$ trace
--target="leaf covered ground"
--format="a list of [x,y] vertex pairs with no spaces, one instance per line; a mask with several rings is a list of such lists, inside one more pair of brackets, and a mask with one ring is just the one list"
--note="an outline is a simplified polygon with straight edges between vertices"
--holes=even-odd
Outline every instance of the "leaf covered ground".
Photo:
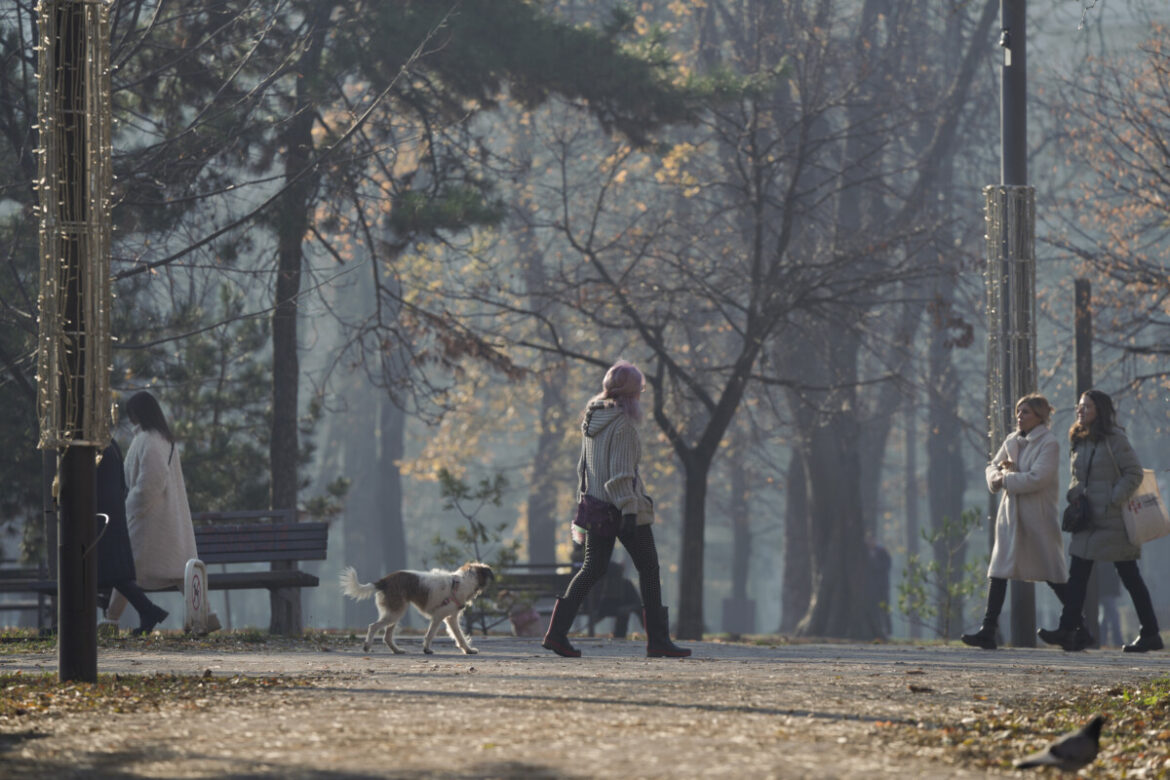
[[904,742],[917,747],[930,749],[935,757],[948,763],[972,768],[1010,770],[1015,759],[1044,748],[1065,733],[1080,728],[1100,712],[1108,718],[1102,733],[1098,759],[1079,773],[1084,778],[1170,778],[1170,677],[1161,677],[1139,688],[1113,687],[1070,691],[1068,696],[1005,702],[980,717],[970,717],[953,724],[912,724],[889,722],[876,724],[875,735],[884,741]]
[[[1055,738],[1086,723],[1097,712],[1107,716],[1099,758],[1080,773],[1089,778],[1170,778],[1170,676],[1161,676],[1132,687],[1119,685],[1073,688],[1059,697],[989,699],[982,694],[975,697],[989,705],[978,715],[951,722],[925,714],[919,722],[912,718],[875,722],[868,728],[870,739],[896,753],[917,755],[959,768],[1012,773],[1012,760],[1045,746]],[[153,711],[168,705],[195,709],[230,706],[234,702],[261,701],[279,691],[314,685],[312,677],[282,676],[213,675],[209,670],[199,674],[100,675],[97,683],[58,683],[55,672],[0,674],[0,732],[33,729],[45,718]],[[221,631],[206,637],[193,637],[173,632],[158,632],[148,637],[102,636],[100,646],[125,650],[157,648],[177,652],[213,649],[217,652],[322,652],[359,647],[362,639],[351,632],[311,632],[299,638],[274,637],[257,630]],[[30,633],[0,632],[0,654],[44,655],[47,671],[55,664],[56,641]],[[911,693],[928,697],[932,691],[921,676],[906,684]],[[1052,770],[1041,770],[1040,776],[1053,774]]]

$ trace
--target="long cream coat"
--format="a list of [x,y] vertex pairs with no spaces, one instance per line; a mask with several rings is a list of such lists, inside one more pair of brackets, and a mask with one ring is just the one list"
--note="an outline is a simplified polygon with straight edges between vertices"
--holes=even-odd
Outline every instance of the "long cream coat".
[[126,502],[127,521],[139,584],[147,590],[181,584],[187,560],[197,557],[192,523],[178,449],[157,432],[137,430],[126,454],[124,470],[128,491]]
[[1013,580],[1067,582],[1068,574],[1059,519],[1058,500],[1059,443],[1047,426],[1041,425],[1032,429],[1026,436],[1017,431],[1009,435],[985,471],[988,489],[1000,463],[1010,459],[1016,466],[1016,470],[1006,472],[1003,481],[1003,494],[996,519],[995,540],[987,576]]

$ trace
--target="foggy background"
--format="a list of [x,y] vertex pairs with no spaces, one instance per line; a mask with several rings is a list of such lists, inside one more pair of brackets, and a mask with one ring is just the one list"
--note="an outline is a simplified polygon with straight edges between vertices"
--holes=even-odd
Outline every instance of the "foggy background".
[[[192,512],[290,506],[331,521],[328,561],[299,564],[322,581],[302,594],[304,628],[364,627],[372,607],[344,601],[335,580],[347,564],[366,582],[394,569],[437,566],[436,535],[451,541],[465,520],[444,505],[436,476],[442,467],[471,485],[503,475],[508,488],[475,517],[501,533],[484,558],[516,540],[521,561],[568,561],[581,410],[614,359],[631,359],[645,371],[642,475],[655,502],[665,601],[684,634],[726,631],[862,638],[956,636],[982,615],[988,538],[986,519],[955,549],[973,596],[913,621],[897,605],[910,555],[941,561],[944,546],[920,538],[968,510],[987,516],[983,186],[999,182],[999,3],[860,0],[856,2],[492,3],[290,3],[274,10],[239,2],[115,2],[112,29],[115,130],[114,387],[121,400],[143,387],[157,394],[181,444]],[[1038,389],[1058,408],[1052,423],[1065,455],[1073,405],[1073,279],[1093,282],[1095,386],[1112,394],[1141,461],[1167,484],[1166,270],[1169,154],[1158,145],[1170,117],[1164,2],[1035,0],[1029,4],[1029,180],[1037,191]],[[4,423],[0,423],[4,561],[41,556],[41,455],[35,448],[35,67],[32,2],[1,10],[0,225]],[[867,531],[890,552],[889,631],[871,619],[864,540]],[[212,592],[211,606],[234,627],[269,625],[267,592]],[[1141,565],[1162,620],[1169,619],[1168,539],[1146,546]],[[1037,625],[1056,623],[1055,597],[1037,587]],[[1123,595],[1123,635],[1138,628]],[[177,614],[178,596],[161,595],[158,603]],[[0,611],[11,626],[31,616]]]

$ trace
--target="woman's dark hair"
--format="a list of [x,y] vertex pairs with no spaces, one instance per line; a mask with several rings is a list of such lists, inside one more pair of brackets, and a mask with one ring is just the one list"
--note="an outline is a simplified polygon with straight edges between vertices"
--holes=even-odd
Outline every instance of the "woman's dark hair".
[[142,430],[159,432],[168,442],[174,443],[174,438],[167,423],[166,418],[158,402],[153,395],[146,391],[140,391],[131,396],[126,403],[126,412],[130,423],[139,425]]
[[1081,397],[1087,397],[1094,404],[1096,415],[1094,419],[1086,428],[1075,422],[1070,429],[1069,434],[1070,443],[1075,444],[1081,440],[1088,439],[1099,441],[1108,435],[1121,428],[1116,421],[1116,411],[1111,397],[1102,391],[1094,389],[1089,389]]

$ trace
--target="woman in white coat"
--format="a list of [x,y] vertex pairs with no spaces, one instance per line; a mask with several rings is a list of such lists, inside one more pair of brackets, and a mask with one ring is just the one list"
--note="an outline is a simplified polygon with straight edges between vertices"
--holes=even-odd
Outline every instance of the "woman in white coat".
[[[197,557],[195,540],[179,452],[160,405],[150,393],[142,391],[132,396],[126,404],[127,417],[134,427],[134,435],[126,454],[124,468],[127,487],[126,506],[127,520],[138,583],[147,590],[182,585],[187,560]],[[116,622],[125,606],[125,601],[116,590],[105,615]]]
[[[1031,393],[1016,403],[1017,430],[1007,437],[984,472],[990,492],[1003,492],[996,519],[994,546],[988,571],[989,583],[986,613],[980,631],[960,637],[966,645],[995,650],[998,619],[1005,599],[1008,580],[1047,581],[1064,604],[1068,574],[1058,512],[1058,485],[1059,443],[1048,427],[1052,407],[1044,396]],[[1091,645],[1092,639],[1081,626],[1081,640]]]

